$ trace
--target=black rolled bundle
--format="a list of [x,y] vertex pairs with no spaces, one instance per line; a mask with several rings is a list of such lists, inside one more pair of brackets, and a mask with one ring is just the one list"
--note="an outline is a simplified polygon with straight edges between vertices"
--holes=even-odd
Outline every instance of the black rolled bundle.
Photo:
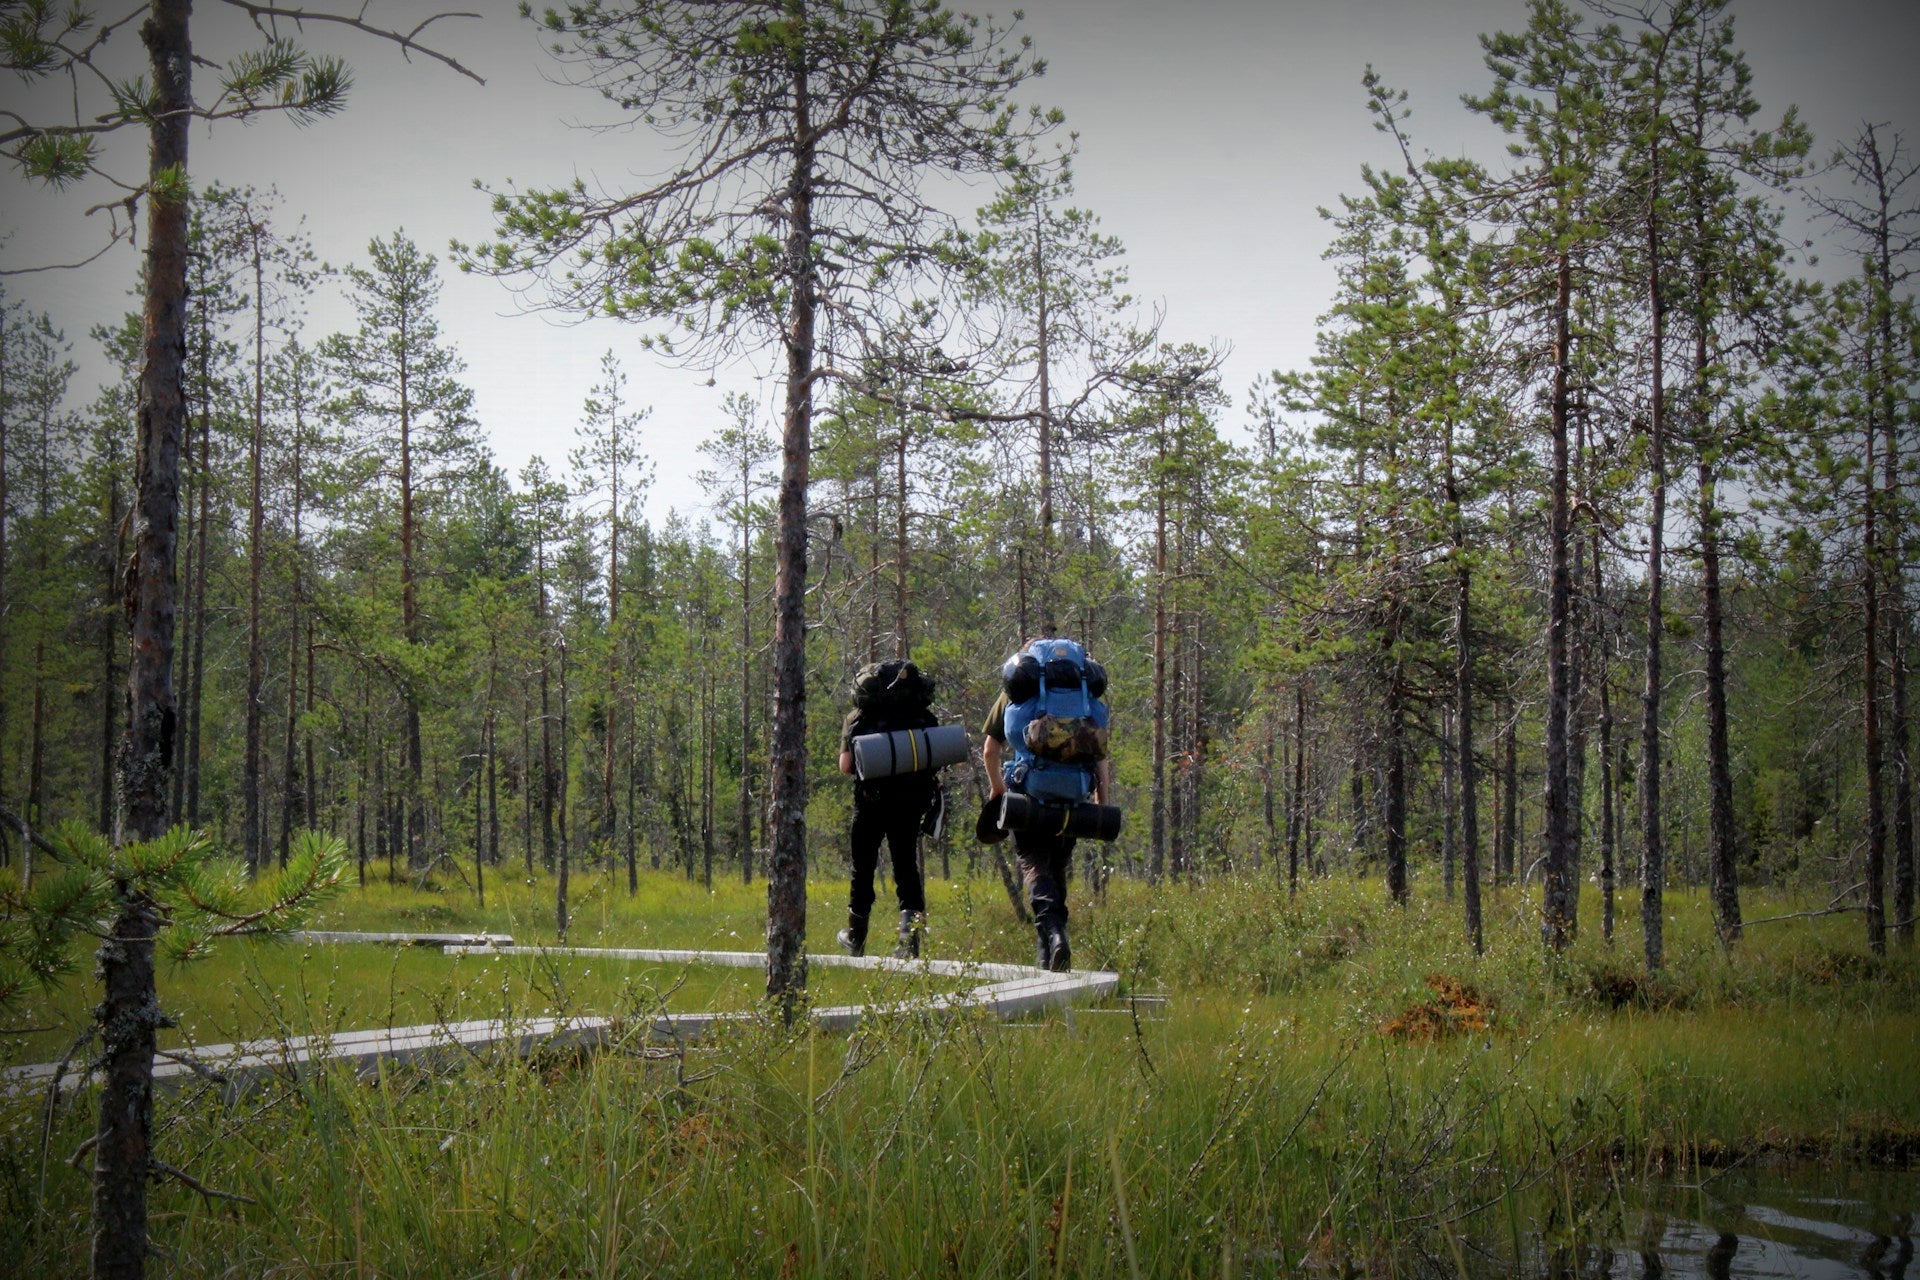
[[1123,813],[1118,807],[1085,801],[1069,804],[1049,804],[1009,790],[1003,797],[999,819],[999,828],[1009,831],[1035,831],[1073,837],[1112,841],[1120,834]]

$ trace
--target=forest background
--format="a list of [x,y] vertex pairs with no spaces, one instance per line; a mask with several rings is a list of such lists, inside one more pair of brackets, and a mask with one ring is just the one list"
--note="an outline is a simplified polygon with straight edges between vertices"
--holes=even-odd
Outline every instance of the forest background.
[[[155,81],[93,81],[139,14],[89,27],[80,9],[8,5],[0,45],[27,84],[1,137],[27,175],[97,191],[136,148],[95,147],[96,129],[151,138],[149,175],[73,217],[23,226],[92,231],[87,265],[24,271],[0,318],[0,1009],[75,960],[68,933],[112,912],[100,958],[103,1087],[93,1175],[95,1273],[140,1273],[148,1176],[185,1174],[147,1156],[156,932],[189,950],[304,908],[349,866],[377,916],[383,879],[441,891],[545,895],[567,937],[570,871],[637,910],[676,878],[767,882],[767,988],[792,1020],[805,984],[807,869],[835,869],[848,794],[830,767],[839,698],[862,663],[908,654],[940,675],[942,715],[977,724],[1009,648],[1054,623],[1107,659],[1128,834],[1081,861],[1109,960],[1154,929],[1191,932],[1190,962],[1258,916],[1264,972],[1218,971],[1269,999],[1293,962],[1340,965],[1374,925],[1318,929],[1314,905],[1368,895],[1359,919],[1440,926],[1455,945],[1562,981],[1586,916],[1587,996],[1611,1008],[1684,1006],[1689,985],[1662,986],[1668,935],[1715,936],[1726,1011],[1740,1004],[1744,892],[1825,904],[1767,920],[1858,915],[1866,950],[1911,942],[1915,920],[1912,678],[1919,188],[1903,103],[1818,138],[1794,109],[1763,104],[1726,3],[1528,7],[1479,43],[1481,79],[1437,110],[1369,67],[1355,114],[1374,144],[1318,217],[1330,278],[1304,349],[1248,378],[1226,338],[1192,339],[1176,306],[1131,297],[1127,257],[1076,186],[1096,142],[1024,96],[1042,83],[1030,46],[931,6],[883,5],[863,24],[837,6],[669,5],[661,27],[589,3],[541,17],[553,88],[615,104],[580,137],[665,136],[642,163],[484,174],[444,262],[405,229],[378,230],[336,271],[303,228],[300,197],[242,163],[229,186],[188,177],[185,115],[326,124],[353,81],[343,62],[264,35],[299,16],[232,0],[257,26],[199,27],[203,98],[180,108],[189,5],[169,0],[140,29]],[[542,387],[524,460],[489,438],[475,384],[540,363],[532,339],[471,365],[449,325],[446,278],[495,278],[563,322],[608,313],[644,323],[605,343],[562,432]],[[50,298],[124,259],[139,217],[146,242],[145,316],[85,306],[87,376]],[[1769,1115],[1907,1151],[1903,1118],[1840,1081],[1835,1124],[1791,1101]],[[1001,852],[958,842],[955,822],[926,851],[970,923],[975,872],[997,870],[1014,917],[1024,908]],[[1871,1004],[1902,964],[1834,950],[1805,965],[1807,979]],[[687,376],[721,411],[711,430],[659,429],[645,405]],[[1450,1030],[1497,1031],[1475,991],[1432,974]],[[1704,1109],[1685,1095],[1618,1151],[1666,1160],[1661,1130]],[[337,14],[334,21],[479,80],[449,53]],[[26,119],[104,89],[105,115],[43,130]],[[658,458],[691,476],[699,498],[649,505]],[[382,209],[401,191],[365,165],[350,190]],[[1132,1257],[1117,1134],[1108,1131],[1113,1205]],[[1227,203],[1204,182],[1161,184],[1186,208]],[[1267,227],[1232,242],[1246,261],[1294,239]],[[1282,1234],[1312,1248],[1341,1195]],[[960,810],[984,788],[966,768],[949,778]],[[1143,1086],[1158,1077],[1135,1021]],[[246,906],[254,877],[282,904]],[[426,117],[383,112],[390,136]]]
[[[1041,6],[1033,27],[1060,70],[1024,90],[1131,103],[1111,131],[1157,156],[1150,190],[1105,160],[1107,121],[1090,115],[1070,168],[1044,168],[968,218],[989,189],[941,188],[979,255],[949,326],[985,340],[972,363],[908,387],[823,398],[809,507],[810,858],[836,858],[847,794],[829,768],[838,701],[861,662],[908,651],[943,680],[942,713],[977,726],[1005,652],[1048,617],[1085,638],[1113,670],[1122,802],[1134,816],[1110,866],[1155,880],[1258,867],[1289,879],[1344,868],[1462,885],[1534,874],[1549,886],[1548,933],[1576,925],[1577,886],[1629,882],[1713,882],[1730,941],[1741,880],[1824,887],[1878,932],[1912,930],[1911,643],[1913,166],[1902,77],[1785,70],[1889,55],[1899,23],[1876,5],[1810,34],[1764,6],[1751,19],[1781,71],[1751,82],[1718,6],[1619,14],[1621,40],[1537,27],[1501,58],[1561,46],[1560,78],[1592,99],[1582,120],[1507,98],[1470,38],[1480,16],[1416,5],[1429,27],[1211,6],[1171,45],[1151,25]],[[210,133],[196,220],[177,683],[183,702],[172,810],[253,866],[283,860],[299,828],[340,832],[366,876],[512,865],[527,877],[582,863],[754,877],[766,850],[774,438],[752,355],[691,373],[640,351],[632,328],[510,317],[494,282],[449,272],[429,234],[485,239],[486,197],[459,188],[646,167],[641,130],[560,130],[555,118],[595,122],[593,93],[543,81],[514,138],[563,158],[566,174],[498,160],[472,106],[495,89],[369,73],[366,102],[287,145],[282,122]],[[37,831],[74,816],[108,826],[125,642],[117,601],[134,344],[97,282],[125,278],[124,244],[87,269],[8,280],[1,524],[0,801]],[[1242,44],[1324,68],[1311,75],[1215,76],[1227,91],[1180,98],[1273,138],[1320,140],[1270,166],[1240,132],[1173,118],[1141,84],[1208,71],[1188,50],[1232,48],[1233,23],[1303,23]],[[114,210],[75,219],[72,198],[17,187],[9,266],[84,257]],[[1317,36],[1361,37],[1410,46],[1411,119],[1387,83],[1342,89],[1357,69],[1313,53]],[[1160,278],[1128,284],[1129,257],[1088,209],[1148,229]],[[1648,77],[1652,35],[1695,59],[1663,92]],[[517,76],[542,63],[490,16],[480,48],[518,47]],[[391,199],[418,181],[436,192],[393,228]],[[1490,6],[1478,29],[1526,28],[1528,10]],[[932,851],[945,871],[990,855],[946,841]],[[1258,170],[1274,185],[1222,201],[1226,178]],[[1823,105],[1818,134],[1786,113],[1802,95]],[[1290,179],[1339,166],[1319,199]],[[1205,210],[1254,219],[1210,233]],[[405,389],[380,371],[406,352]],[[1641,945],[1658,964],[1658,913]]]

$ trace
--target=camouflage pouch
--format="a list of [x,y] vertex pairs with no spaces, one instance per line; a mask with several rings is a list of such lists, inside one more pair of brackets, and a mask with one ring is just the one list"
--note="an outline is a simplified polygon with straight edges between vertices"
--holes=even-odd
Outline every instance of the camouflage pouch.
[[1098,725],[1089,717],[1062,717],[1042,713],[1028,723],[1023,734],[1026,747],[1038,758],[1065,764],[1090,765],[1106,758],[1108,751],[1108,730]]

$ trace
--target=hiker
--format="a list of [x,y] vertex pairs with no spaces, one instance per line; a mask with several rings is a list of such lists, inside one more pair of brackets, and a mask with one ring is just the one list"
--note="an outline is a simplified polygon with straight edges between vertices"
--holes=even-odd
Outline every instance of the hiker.
[[[1051,626],[1007,660],[1002,669],[1003,686],[984,727],[983,759],[989,787],[988,810],[983,812],[982,828],[1005,821],[1008,794],[1030,797],[1062,815],[1063,821],[1025,829],[1009,824],[1021,877],[1029,898],[1037,936],[1037,966],[1061,973],[1071,968],[1066,897],[1067,875],[1076,841],[1064,820],[1069,811],[1107,805],[1111,788],[1106,746],[1108,714],[1104,700],[1106,672],[1076,641],[1056,638]],[[1110,840],[1117,831],[1117,811],[1109,810],[1115,825],[1099,836]],[[990,818],[997,801],[1000,814]]]
[[[887,776],[861,776],[855,785],[850,837],[852,871],[847,926],[836,934],[840,946],[852,956],[865,955],[880,843],[888,844],[900,914],[895,958],[911,959],[919,956],[925,925],[925,896],[917,855],[918,837],[924,821],[936,813],[940,795],[938,775],[922,760]],[[909,660],[894,660],[865,666],[853,682],[854,710],[845,718],[838,762],[842,773],[857,776],[855,739],[866,735],[935,728],[938,722],[930,710],[936,683]],[[948,731],[965,740],[957,729]]]

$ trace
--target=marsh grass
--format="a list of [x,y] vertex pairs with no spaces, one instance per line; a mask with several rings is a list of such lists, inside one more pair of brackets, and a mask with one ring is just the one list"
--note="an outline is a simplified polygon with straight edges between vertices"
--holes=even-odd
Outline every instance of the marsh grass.
[[[1853,916],[1763,926],[1729,957],[1712,942],[1702,901],[1670,894],[1669,969],[1649,982],[1634,963],[1637,934],[1607,946],[1588,931],[1566,956],[1546,956],[1519,896],[1495,894],[1486,956],[1462,946],[1447,903],[1387,907],[1373,884],[1313,883],[1293,902],[1269,884],[1245,881],[1149,888],[1115,882],[1105,904],[1076,911],[1076,957],[1120,972],[1127,991],[1167,993],[1165,1013],[1091,1010],[1009,1024],[900,1014],[839,1036],[745,1024],[714,1044],[664,1055],[633,1040],[607,1053],[474,1061],[454,1072],[393,1068],[371,1082],[324,1071],[230,1104],[189,1092],[162,1104],[162,1144],[199,1177],[253,1203],[208,1202],[175,1186],[156,1188],[155,1232],[182,1275],[629,1276],[1501,1274],[1624,1229],[1635,1205],[1679,1171],[1729,1170],[1781,1157],[1912,1159],[1920,1116],[1920,983],[1912,953],[1867,957]],[[85,1182],[61,1163],[90,1125],[83,1105],[58,1109],[44,1144],[38,1098],[0,1102],[0,1249],[41,1275],[84,1268]],[[705,891],[647,881],[639,905],[616,883],[568,940],[613,945],[748,947],[758,940],[758,887]],[[990,881],[933,888],[934,952],[1017,961],[1028,946]],[[342,904],[340,924],[401,929],[406,914],[461,899],[385,890]],[[504,928],[537,942],[534,892],[521,904],[490,889],[489,920],[469,914],[412,927]],[[1391,1029],[1411,1009],[1467,990],[1485,1017],[1417,1035]],[[659,986],[589,987],[598,975],[572,977],[568,998],[658,998]],[[832,907],[815,905],[811,946],[831,945]],[[689,979],[674,998],[723,999]]]

